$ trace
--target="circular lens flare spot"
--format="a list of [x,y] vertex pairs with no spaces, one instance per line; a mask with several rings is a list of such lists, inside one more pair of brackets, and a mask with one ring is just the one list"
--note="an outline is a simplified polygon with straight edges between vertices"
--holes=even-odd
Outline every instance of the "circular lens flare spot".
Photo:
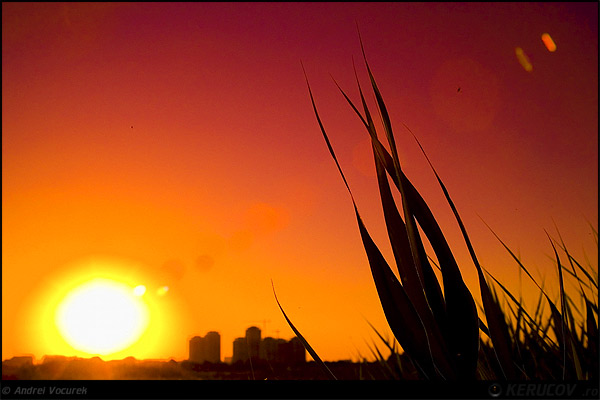
[[67,294],[57,308],[55,320],[60,333],[69,345],[78,350],[91,354],[98,354],[105,355],[117,352],[130,346],[138,340],[149,324],[149,312],[147,307],[140,298],[132,295],[131,287],[122,283],[106,279],[95,279],[77,287]]
[[133,290],[134,295],[138,296],[142,296],[144,295],[146,291],[146,287],[144,285],[140,285],[136,287]]
[[162,296],[166,295],[169,290],[169,287],[167,286],[162,286],[157,289],[157,295]]

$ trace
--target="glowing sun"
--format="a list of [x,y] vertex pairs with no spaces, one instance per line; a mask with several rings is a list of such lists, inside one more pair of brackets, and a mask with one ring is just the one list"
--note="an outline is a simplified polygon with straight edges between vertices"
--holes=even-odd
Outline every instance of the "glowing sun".
[[149,309],[142,299],[145,289],[142,285],[132,289],[127,285],[113,280],[97,278],[80,285],[68,293],[56,308],[55,321],[60,333],[67,343],[76,349],[91,354],[97,354],[106,355],[120,351],[134,344],[144,332],[149,322]]

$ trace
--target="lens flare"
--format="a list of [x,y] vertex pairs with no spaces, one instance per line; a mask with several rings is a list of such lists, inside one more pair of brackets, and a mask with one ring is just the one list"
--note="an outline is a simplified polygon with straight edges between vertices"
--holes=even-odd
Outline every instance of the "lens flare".
[[157,289],[157,294],[158,296],[162,296],[166,295],[169,290],[169,287],[167,286],[162,286]]
[[133,290],[134,295],[138,296],[142,296],[144,295],[146,291],[146,287],[143,285],[138,285],[140,286],[136,286]]
[[533,69],[533,67],[529,60],[528,56],[525,53],[522,48],[518,47],[515,49],[515,53],[519,62],[522,66],[527,72],[531,72]]
[[556,51],[557,47],[555,43],[551,37],[548,33],[544,33],[541,37],[542,40],[548,50],[548,51],[552,52]]

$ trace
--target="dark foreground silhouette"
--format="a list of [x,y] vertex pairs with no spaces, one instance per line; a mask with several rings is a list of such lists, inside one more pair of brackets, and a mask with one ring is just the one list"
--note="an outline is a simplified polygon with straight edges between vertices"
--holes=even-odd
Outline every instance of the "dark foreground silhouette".
[[[273,363],[256,360],[251,364],[247,362],[238,362],[233,364],[217,363],[195,363],[188,361],[177,362],[173,360],[168,361],[152,360],[140,360],[130,357],[120,360],[104,361],[98,357],[88,359],[75,357],[53,356],[46,356],[40,364],[34,364],[32,357],[16,357],[2,362],[2,380],[200,380],[317,380],[328,379],[314,362],[292,363]],[[378,379],[387,379],[391,377],[387,368],[393,368],[393,363],[369,362],[356,363],[349,361],[326,362],[338,379],[347,380]]]

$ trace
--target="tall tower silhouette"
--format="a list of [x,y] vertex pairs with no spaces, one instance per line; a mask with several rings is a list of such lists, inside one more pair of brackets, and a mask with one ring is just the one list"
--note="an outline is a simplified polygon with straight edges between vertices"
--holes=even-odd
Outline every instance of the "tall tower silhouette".
[[189,360],[193,362],[200,363],[207,362],[216,363],[220,363],[220,336],[218,332],[211,331],[204,337],[196,336],[191,339],[189,343]]
[[233,350],[232,363],[235,363],[239,361],[244,362],[248,360],[248,354],[246,338],[242,337],[235,339],[233,343]]
[[253,326],[246,330],[246,340],[248,348],[248,356],[252,359],[258,359],[260,353],[261,331],[258,327]]
[[212,363],[218,363],[221,361],[220,350],[220,333],[213,331],[207,333],[204,339],[205,347],[205,360]]
[[203,362],[202,337],[196,336],[189,340],[189,361],[197,363]]

